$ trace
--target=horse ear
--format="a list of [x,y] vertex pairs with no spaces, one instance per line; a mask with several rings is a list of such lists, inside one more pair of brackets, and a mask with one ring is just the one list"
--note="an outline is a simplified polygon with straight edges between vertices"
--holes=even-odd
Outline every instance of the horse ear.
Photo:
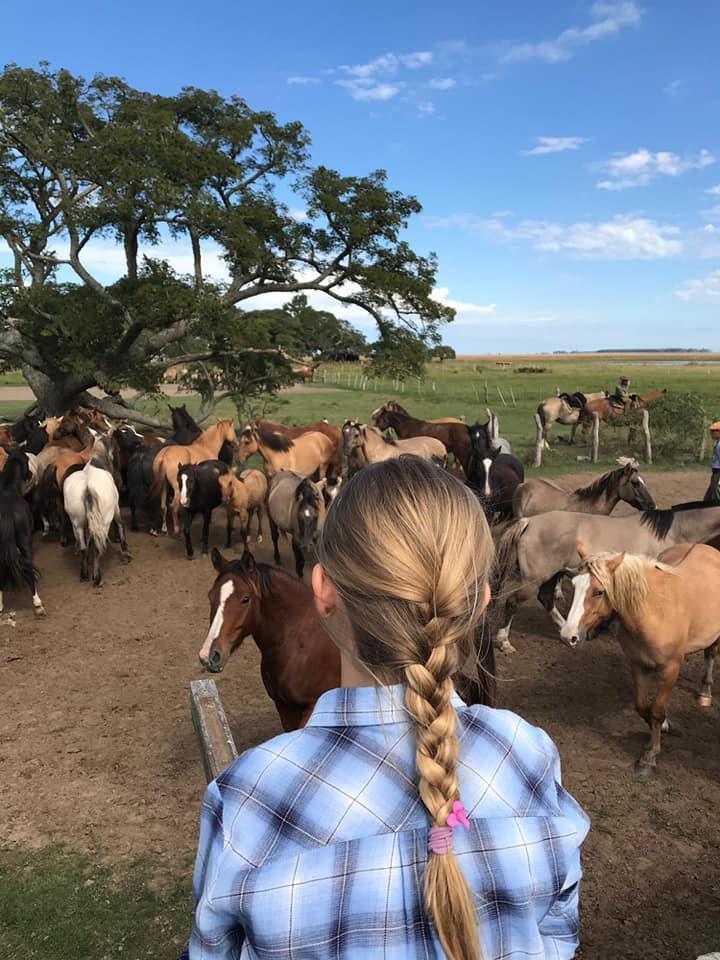
[[610,575],[614,574],[615,572],[625,559],[625,551],[616,555],[608,560],[606,566],[607,570]]
[[586,559],[589,554],[587,547],[583,541],[578,539],[576,543],[576,550],[581,559]]
[[253,572],[256,568],[256,562],[252,553],[245,547],[244,551],[241,558],[241,564],[246,571],[247,572]]
[[218,573],[222,574],[230,566],[230,561],[225,558],[215,546],[211,553],[211,559],[213,566]]

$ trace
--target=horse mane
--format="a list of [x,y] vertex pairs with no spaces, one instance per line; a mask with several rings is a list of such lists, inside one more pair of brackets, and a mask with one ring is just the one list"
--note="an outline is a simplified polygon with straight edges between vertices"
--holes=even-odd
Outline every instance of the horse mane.
[[645,602],[647,595],[647,570],[656,569],[673,574],[676,572],[674,568],[655,559],[639,555],[625,554],[619,566],[611,574],[607,568],[607,561],[616,555],[609,553],[603,553],[589,559],[586,566],[601,584],[613,609],[622,617],[633,613]]
[[692,501],[674,505],[667,509],[655,509],[643,511],[641,518],[641,525],[649,526],[653,534],[661,539],[665,539],[673,525],[675,514],[680,512],[717,506],[717,504],[703,501]]
[[289,438],[276,432],[268,431],[256,428],[257,435],[263,444],[275,452],[287,452],[294,446],[294,442]]
[[605,473],[586,487],[578,488],[572,492],[580,501],[590,500],[600,496],[608,491],[615,479],[626,469],[622,467],[615,470]]

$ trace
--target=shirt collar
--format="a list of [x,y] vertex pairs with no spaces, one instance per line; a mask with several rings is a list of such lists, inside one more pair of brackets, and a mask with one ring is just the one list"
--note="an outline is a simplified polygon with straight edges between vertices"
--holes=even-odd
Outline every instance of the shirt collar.
[[[396,723],[409,723],[411,719],[405,707],[405,684],[396,684],[385,686],[355,687],[337,688],[323,693],[318,700],[306,726],[355,726],[378,725]],[[453,692],[451,700],[456,709],[466,705],[457,694]]]

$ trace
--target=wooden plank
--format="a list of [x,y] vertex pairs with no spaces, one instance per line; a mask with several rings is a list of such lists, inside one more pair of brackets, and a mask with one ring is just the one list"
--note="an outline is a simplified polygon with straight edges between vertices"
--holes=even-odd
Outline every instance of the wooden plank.
[[235,744],[217,688],[215,681],[211,679],[201,679],[190,682],[190,693],[192,718],[208,782],[214,779],[238,756]]

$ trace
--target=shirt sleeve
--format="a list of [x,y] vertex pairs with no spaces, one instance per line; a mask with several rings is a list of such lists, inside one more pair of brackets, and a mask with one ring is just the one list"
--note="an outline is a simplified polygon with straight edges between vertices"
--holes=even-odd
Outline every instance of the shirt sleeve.
[[223,855],[226,847],[223,825],[223,800],[217,785],[214,780],[208,785],[202,807],[199,843],[193,879],[193,890],[196,904],[194,921],[189,946],[189,960],[237,960],[245,937],[238,915],[229,908],[231,898],[219,898],[215,895],[220,884],[227,890],[229,878],[223,876]]

